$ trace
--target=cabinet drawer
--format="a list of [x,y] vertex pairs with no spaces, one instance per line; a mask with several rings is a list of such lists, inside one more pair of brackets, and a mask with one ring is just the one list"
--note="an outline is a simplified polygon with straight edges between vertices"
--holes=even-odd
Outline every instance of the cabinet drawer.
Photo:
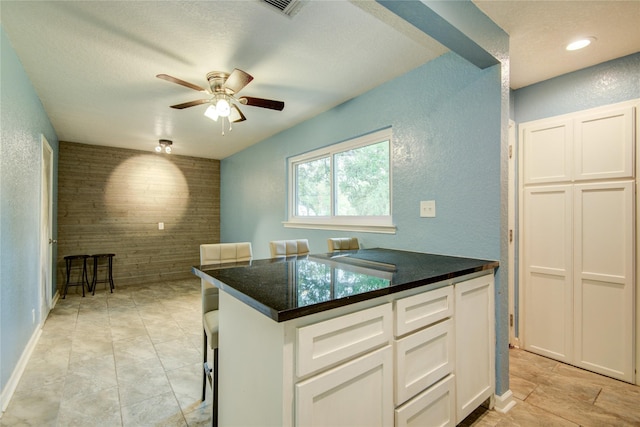
[[296,426],[364,426],[371,427],[392,425],[394,416],[391,389],[389,385],[392,381],[392,354],[391,345],[383,348],[307,379],[295,386]]
[[395,325],[395,336],[401,336],[453,315],[453,286],[447,286],[442,288],[422,293],[398,300],[395,303],[396,320]]
[[449,375],[432,387],[420,394],[410,401],[395,410],[395,427],[401,427],[447,426],[455,426],[455,410],[454,389],[455,383],[453,375]]
[[396,341],[394,346],[396,364],[395,387],[395,404],[400,405],[421,391],[427,388],[453,371],[455,354],[454,324],[452,318]]
[[355,357],[390,342],[392,338],[392,311],[391,302],[382,305],[303,327],[297,329],[297,357],[296,370],[297,376],[301,377]]

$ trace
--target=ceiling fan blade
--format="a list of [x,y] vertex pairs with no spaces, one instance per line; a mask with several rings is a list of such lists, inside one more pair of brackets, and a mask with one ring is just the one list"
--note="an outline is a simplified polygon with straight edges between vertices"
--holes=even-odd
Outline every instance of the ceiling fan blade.
[[208,99],[200,99],[202,100],[197,100],[184,103],[180,104],[172,105],[171,108],[178,109],[182,109],[207,103],[211,101]]
[[233,93],[237,93],[249,83],[253,80],[253,77],[247,73],[239,69],[235,68],[228,77],[224,83],[224,87],[229,90]]
[[207,91],[201,87],[197,85],[184,81],[168,75],[166,74],[157,74],[156,77],[167,81],[181,85],[194,90],[199,91],[206,93],[207,93]]
[[235,104],[231,104],[231,110],[230,114],[228,118],[230,122],[234,123],[244,121],[246,120],[246,118],[240,110]]
[[281,101],[272,100],[252,97],[246,97],[246,96],[239,99],[239,102],[245,105],[254,106],[281,111],[283,110],[285,104]]

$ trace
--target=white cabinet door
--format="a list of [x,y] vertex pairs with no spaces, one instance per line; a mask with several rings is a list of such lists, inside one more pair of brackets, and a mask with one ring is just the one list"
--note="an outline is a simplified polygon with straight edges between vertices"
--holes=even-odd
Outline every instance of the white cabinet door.
[[575,327],[574,348],[576,365],[602,374],[630,382],[633,382],[633,341],[634,285],[633,232],[634,212],[633,193],[634,181],[582,184],[575,186],[574,206],[575,216],[575,240],[574,269]]
[[394,343],[396,365],[395,376],[395,404],[400,405],[412,397],[452,372],[455,365],[453,319],[448,319],[437,324],[402,338]]
[[455,284],[455,320],[456,363],[455,367],[456,389],[456,423],[460,422],[487,399],[493,396],[495,388],[495,368],[494,355],[495,345],[494,278],[492,273],[463,282]]
[[393,358],[391,345],[371,353],[310,378],[295,385],[296,413],[296,426],[316,426],[321,427],[330,426],[369,427],[393,425],[394,414],[393,409]]
[[633,177],[633,139],[634,107],[628,106],[623,108],[613,108],[595,113],[579,116],[575,121],[574,176],[575,180],[588,180]]
[[454,379],[454,375],[450,375],[445,378],[404,405],[395,410],[395,427],[429,427],[452,426],[456,425],[455,418]]
[[521,133],[521,150],[523,161],[521,175],[524,179],[524,184],[537,184],[570,181],[572,176],[572,156],[573,124],[572,120],[556,120],[528,125]]
[[390,342],[392,337],[393,322],[392,303],[387,303],[379,306],[363,310],[303,327],[297,329],[297,375],[301,377],[341,363]]
[[572,185],[557,185],[526,188],[524,194],[524,222],[523,233],[526,237],[522,257],[524,283],[521,284],[524,296],[524,338],[524,346],[527,350],[569,363],[572,358],[573,323],[572,256],[573,251],[572,220]]

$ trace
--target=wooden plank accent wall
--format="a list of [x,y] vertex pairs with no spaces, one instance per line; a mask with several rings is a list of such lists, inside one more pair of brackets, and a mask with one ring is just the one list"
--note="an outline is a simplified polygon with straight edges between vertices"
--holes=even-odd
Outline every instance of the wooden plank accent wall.
[[[192,277],[191,266],[199,264],[199,245],[203,243],[218,243],[220,238],[220,161],[216,160],[65,142],[60,142],[58,186],[58,282],[60,290],[64,286],[65,278],[64,256],[78,254],[115,253],[113,272],[116,289],[120,285],[150,284],[158,281]],[[98,292],[103,292],[103,285],[98,285]],[[164,223],[164,230],[159,230],[160,222]]]

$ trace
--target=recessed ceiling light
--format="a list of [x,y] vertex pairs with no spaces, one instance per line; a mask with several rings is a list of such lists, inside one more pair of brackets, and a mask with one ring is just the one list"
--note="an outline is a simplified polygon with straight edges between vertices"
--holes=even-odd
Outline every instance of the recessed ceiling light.
[[574,50],[578,50],[588,46],[589,45],[597,39],[594,37],[587,37],[577,40],[576,40],[570,43],[566,46],[566,50],[572,51]]

